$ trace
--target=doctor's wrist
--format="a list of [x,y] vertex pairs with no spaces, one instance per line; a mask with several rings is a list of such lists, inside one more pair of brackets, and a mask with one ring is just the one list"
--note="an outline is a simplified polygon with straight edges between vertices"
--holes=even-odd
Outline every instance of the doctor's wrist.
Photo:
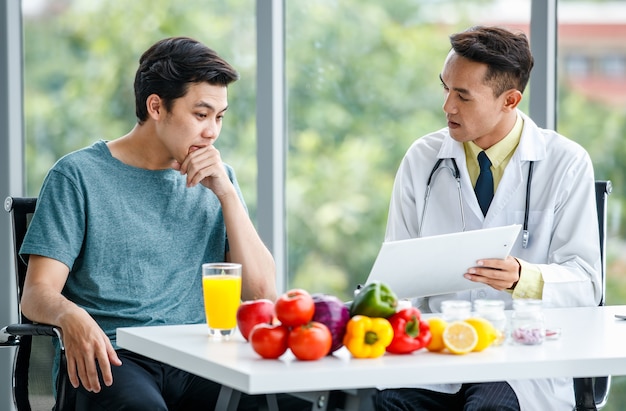
[[527,262],[516,258],[517,261],[521,268],[518,273],[519,277],[517,282],[512,285],[511,289],[506,290],[512,293],[512,299],[523,298],[541,299],[542,297],[544,284],[542,274],[539,266]]
[[522,270],[522,266],[520,262],[517,258],[513,257],[517,263],[518,265],[518,278],[508,289],[508,290],[513,291],[519,282],[519,281],[521,277]]

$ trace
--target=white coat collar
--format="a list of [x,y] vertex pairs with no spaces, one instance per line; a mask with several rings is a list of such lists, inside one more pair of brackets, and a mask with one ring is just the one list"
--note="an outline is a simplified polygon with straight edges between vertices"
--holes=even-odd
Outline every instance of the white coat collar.
[[[538,161],[546,158],[546,146],[545,135],[532,119],[518,109],[518,111],[524,122],[522,133],[519,144],[516,150],[516,156],[519,156],[519,161]],[[462,143],[456,141],[450,137],[449,130],[446,128],[442,130],[445,135],[440,149],[437,158],[455,158],[457,162],[465,164],[465,154]]]
[[[438,153],[438,158],[454,158],[461,172],[461,183],[463,195],[472,215],[466,214],[468,221],[468,226],[488,227],[504,211],[516,192],[521,188],[525,181],[527,171],[523,171],[522,164],[541,160],[546,157],[546,137],[544,132],[526,115],[520,111],[518,111],[524,121],[520,142],[508,165],[486,216],[483,216],[474,193],[467,169],[465,152],[462,143],[458,142],[451,138],[447,128],[440,130],[444,135],[441,147]],[[523,167],[527,170],[528,166]],[[475,222],[471,221],[475,218]]]

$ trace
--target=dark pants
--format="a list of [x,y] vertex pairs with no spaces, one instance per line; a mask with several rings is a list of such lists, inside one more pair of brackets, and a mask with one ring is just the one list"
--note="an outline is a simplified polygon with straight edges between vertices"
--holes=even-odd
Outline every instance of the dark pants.
[[[148,410],[153,411],[214,410],[221,386],[214,382],[125,350],[117,350],[118,355],[122,361],[123,365],[118,367],[112,366],[113,380],[113,385],[107,388],[103,383],[100,393],[91,393],[81,388],[77,390],[76,401],[76,411],[95,411]],[[311,403],[288,395],[278,395],[278,405],[281,410],[301,410],[311,408]],[[265,401],[265,396],[253,396],[242,394],[238,410],[257,410],[261,401]]]
[[392,389],[380,391],[375,398],[376,409],[382,411],[502,411],[519,411],[520,407],[515,393],[508,383],[503,382],[463,384],[461,390],[455,394],[448,394],[422,389],[409,388],[401,389]]

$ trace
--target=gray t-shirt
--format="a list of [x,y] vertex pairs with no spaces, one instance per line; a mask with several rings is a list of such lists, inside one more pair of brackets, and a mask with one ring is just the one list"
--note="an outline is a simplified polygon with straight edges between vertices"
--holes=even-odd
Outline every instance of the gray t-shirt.
[[[115,344],[116,327],[170,324],[199,323],[204,321],[201,275],[201,263],[224,261],[228,245],[220,202],[212,191],[201,185],[191,188],[186,188],[186,177],[174,169],[153,171],[129,166],[113,158],[104,141],[98,141],[91,146],[67,155],[59,160],[48,173],[39,196],[36,211],[21,249],[21,255],[40,255],[56,259],[69,267],[71,271],[62,294],[88,311]],[[226,165],[227,172],[243,202],[233,170]]]

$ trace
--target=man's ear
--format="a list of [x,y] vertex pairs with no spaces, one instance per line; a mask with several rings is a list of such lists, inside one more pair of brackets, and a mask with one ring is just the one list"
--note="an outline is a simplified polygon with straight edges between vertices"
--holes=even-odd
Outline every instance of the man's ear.
[[503,109],[507,111],[511,111],[516,109],[522,99],[522,93],[516,89],[512,89],[505,92],[504,99],[504,104]]
[[159,120],[159,119],[163,114],[163,107],[161,98],[155,94],[151,94],[146,101],[146,105],[147,111],[149,116],[155,120]]

